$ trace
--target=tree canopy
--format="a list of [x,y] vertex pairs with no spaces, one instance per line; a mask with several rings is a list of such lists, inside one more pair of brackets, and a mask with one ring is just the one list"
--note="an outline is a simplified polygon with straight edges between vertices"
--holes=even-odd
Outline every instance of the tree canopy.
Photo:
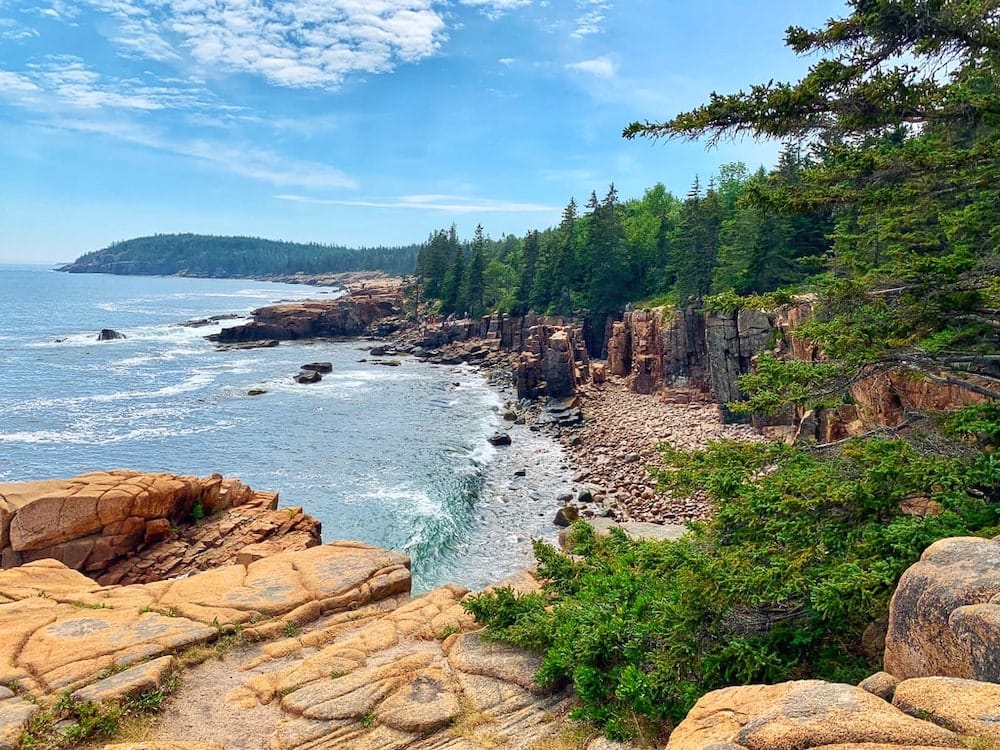
[[[849,17],[832,20],[818,30],[789,27],[785,43],[797,53],[822,56],[797,83],[764,83],[730,95],[711,94],[706,104],[661,123],[633,123],[624,130],[625,137],[707,139],[710,145],[725,137],[779,137],[811,157],[794,181],[772,182],[770,190],[749,199],[759,208],[791,215],[826,211],[832,219],[832,249],[824,261],[825,274],[814,284],[822,294],[814,318],[803,331],[831,358],[855,362],[866,372],[881,366],[905,366],[999,398],[1000,300],[1000,221],[1000,2],[996,0],[851,0]],[[770,228],[766,252],[787,241]]]

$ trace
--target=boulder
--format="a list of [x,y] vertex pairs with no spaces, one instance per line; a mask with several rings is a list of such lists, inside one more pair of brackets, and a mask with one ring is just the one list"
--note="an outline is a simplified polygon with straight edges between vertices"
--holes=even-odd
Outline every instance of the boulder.
[[292,377],[294,381],[301,384],[308,384],[317,383],[322,380],[322,376],[319,372],[307,370],[303,370]]
[[504,446],[511,445],[512,441],[511,436],[505,430],[496,432],[487,439],[489,443],[495,446]]
[[556,513],[553,522],[556,526],[564,527],[568,527],[574,522],[579,519],[579,510],[576,506],[568,505],[559,509]]
[[97,341],[104,341],[126,339],[126,335],[112,329],[105,328],[101,330],[97,336]]
[[892,700],[893,705],[908,714],[919,717],[967,736],[987,739],[993,743],[1000,743],[1000,685],[977,681],[943,677],[927,677],[904,680],[896,686]]
[[716,690],[702,697],[670,736],[666,750],[795,750],[836,745],[878,744],[887,748],[900,747],[954,748],[962,745],[955,733],[931,723],[910,716],[883,700],[855,686],[811,680],[803,680],[770,685],[750,685]]
[[323,374],[331,373],[333,369],[332,363],[328,362],[314,362],[301,365],[300,369],[304,371],[311,371]]
[[918,562],[905,571],[891,600],[884,658],[885,670],[900,679],[939,675],[996,682],[1000,682],[1000,545],[999,541],[973,537],[941,539],[926,549]]

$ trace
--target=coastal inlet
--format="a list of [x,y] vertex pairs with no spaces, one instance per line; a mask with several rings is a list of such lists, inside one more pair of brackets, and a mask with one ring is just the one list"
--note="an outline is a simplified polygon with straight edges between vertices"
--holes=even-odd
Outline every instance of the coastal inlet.
[[[463,366],[433,366],[404,357],[397,368],[373,364],[363,341],[284,343],[277,347],[220,351],[203,337],[234,321],[193,328],[178,323],[248,311],[275,301],[329,295],[329,290],[249,281],[58,274],[41,268],[5,267],[0,270],[0,310],[9,324],[0,334],[0,373],[6,386],[0,393],[0,482],[39,479],[117,468],[237,477],[258,489],[280,491],[282,504],[300,506],[323,522],[323,540],[358,539],[413,555],[415,588],[422,590],[448,580],[477,588],[531,561],[530,539],[555,537],[551,519],[555,498],[571,486],[561,449],[545,437],[515,426],[511,446],[493,447],[486,440],[501,426],[502,397],[474,369]],[[315,384],[299,385],[291,379],[303,363],[330,362],[333,370]],[[97,333],[107,327],[127,338],[97,342]]]

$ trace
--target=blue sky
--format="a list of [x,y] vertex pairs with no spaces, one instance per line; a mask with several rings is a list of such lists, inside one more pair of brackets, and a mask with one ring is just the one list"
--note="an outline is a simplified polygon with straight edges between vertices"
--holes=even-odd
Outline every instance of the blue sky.
[[782,45],[788,24],[814,26],[846,12],[844,2],[787,0],[682,2],[675,0],[10,0],[0,0],[0,263],[65,261],[119,239],[161,232],[248,234],[278,239],[361,245],[420,243],[430,231],[455,223],[466,238],[480,222],[492,238],[553,225],[571,196],[583,204],[593,189],[601,196],[613,180],[622,198],[637,197],[656,181],[682,196],[697,173],[703,181],[727,161],[772,165],[779,145],[742,141],[707,151],[703,145],[622,140],[621,129],[634,119],[659,121],[704,102],[711,90],[727,93],[769,79],[794,79],[809,65]]

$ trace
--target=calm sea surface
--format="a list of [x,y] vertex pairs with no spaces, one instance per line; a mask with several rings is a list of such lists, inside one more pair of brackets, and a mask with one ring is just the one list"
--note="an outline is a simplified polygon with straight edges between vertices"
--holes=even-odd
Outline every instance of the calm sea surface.
[[[472,368],[434,366],[405,358],[399,368],[357,362],[366,356],[363,342],[286,343],[271,349],[219,351],[203,337],[236,320],[200,329],[178,325],[189,320],[230,313],[246,314],[253,308],[280,300],[330,297],[324,289],[241,280],[219,280],[67,274],[38,267],[0,266],[0,482],[64,476],[115,467],[205,475],[215,472],[236,477],[257,488],[280,491],[283,505],[300,505],[323,522],[324,540],[359,539],[412,554],[416,589],[425,589],[449,580],[478,588],[530,562],[530,538],[555,536],[550,521],[556,494],[570,487],[558,446],[524,429],[512,432],[514,445],[495,449],[485,439],[500,426],[501,399]],[[335,369],[318,384],[296,385],[291,378],[302,362],[331,361]],[[127,335],[125,340],[97,342],[97,332],[110,327]],[[246,395],[253,388],[267,389],[263,396]]]

